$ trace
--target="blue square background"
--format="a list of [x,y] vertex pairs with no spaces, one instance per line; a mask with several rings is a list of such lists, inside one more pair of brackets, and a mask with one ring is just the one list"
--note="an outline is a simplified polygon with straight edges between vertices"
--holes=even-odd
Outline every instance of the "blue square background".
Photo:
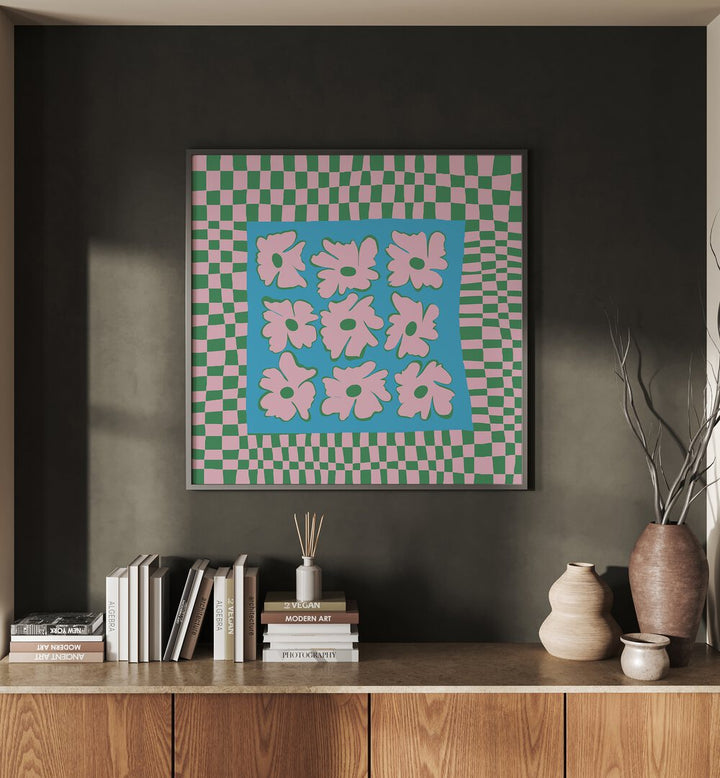
[[[425,430],[472,429],[470,402],[462,357],[459,323],[459,299],[464,251],[465,225],[463,221],[382,219],[328,222],[256,222],[247,224],[248,242],[247,285],[248,297],[247,380],[247,431],[252,434],[326,432],[411,432]],[[317,369],[317,374],[312,380],[317,390],[307,422],[297,415],[289,421],[265,415],[259,403],[264,391],[259,385],[264,370],[278,365],[280,355],[269,351],[269,341],[260,334],[265,324],[263,298],[309,301],[318,317],[330,302],[345,299],[353,290],[327,298],[320,297],[317,288],[319,267],[310,263],[310,257],[322,251],[323,239],[346,243],[354,240],[358,245],[371,234],[378,244],[375,269],[380,277],[372,283],[368,290],[355,292],[359,298],[374,296],[373,307],[384,322],[383,328],[374,332],[379,345],[366,348],[363,357],[332,360],[320,337],[321,319],[314,322],[318,335],[312,346],[295,350],[288,341],[286,351],[291,351],[300,365]],[[337,415],[323,416],[319,409],[326,396],[322,377],[332,377],[333,367],[359,366],[368,361],[375,362],[377,370],[388,370],[385,386],[391,397],[380,412],[363,421],[351,414],[344,422]],[[431,232],[439,231],[445,235],[445,257],[449,266],[441,272],[443,284],[438,290],[427,287],[417,290],[409,283],[401,287],[391,287],[387,284],[389,255],[384,250],[392,242],[391,233],[396,230],[405,233]],[[449,417],[441,417],[432,411],[426,421],[420,417],[406,418],[398,415],[399,404],[395,376],[411,362],[419,361],[424,365],[436,359],[452,377],[453,411]],[[400,359],[395,351],[386,351],[384,347],[390,315],[396,311],[390,297],[394,292],[421,301],[424,307],[432,303],[438,306],[439,314],[436,320],[437,340],[427,342],[431,350],[425,358],[408,355]],[[270,234],[294,229],[298,240],[307,242],[302,253],[306,288],[280,289],[274,284],[266,286],[257,273],[257,239]]]

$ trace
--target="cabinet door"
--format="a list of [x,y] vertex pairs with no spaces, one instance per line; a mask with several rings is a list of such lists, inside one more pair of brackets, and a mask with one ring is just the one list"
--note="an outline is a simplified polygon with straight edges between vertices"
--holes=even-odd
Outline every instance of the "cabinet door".
[[38,778],[119,778],[134,776],[141,778],[171,778],[172,703],[170,695],[44,694],[0,695],[0,778],[18,778],[23,775]]
[[594,694],[567,694],[567,742],[568,778],[603,778],[611,776],[631,776],[635,778],[709,778],[720,775],[720,695],[708,693],[693,694],[689,693],[600,693]]
[[175,696],[175,756],[176,776],[191,778],[206,776],[254,778],[365,778],[368,774],[367,695],[303,694],[190,694]]
[[562,778],[564,767],[563,694],[510,694],[378,694],[371,697],[371,742],[372,778],[496,778],[502,776],[545,778]]

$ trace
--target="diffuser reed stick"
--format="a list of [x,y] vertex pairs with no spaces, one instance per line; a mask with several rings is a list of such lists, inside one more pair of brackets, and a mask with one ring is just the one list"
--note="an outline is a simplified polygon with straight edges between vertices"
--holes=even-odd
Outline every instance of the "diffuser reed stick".
[[304,557],[314,557],[317,550],[320,535],[324,519],[324,513],[317,522],[317,514],[313,512],[312,519],[309,512],[306,512],[304,523],[304,539],[301,533],[296,513],[294,516],[294,521],[303,558]]

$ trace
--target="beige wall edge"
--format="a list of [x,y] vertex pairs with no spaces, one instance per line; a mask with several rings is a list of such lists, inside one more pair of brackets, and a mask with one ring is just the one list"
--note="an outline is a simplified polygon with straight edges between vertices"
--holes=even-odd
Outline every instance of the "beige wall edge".
[[[707,28],[707,233],[709,237],[716,213],[720,210],[720,18],[716,18]],[[718,565],[720,558],[720,484],[707,490],[707,551],[710,570],[707,621],[707,640],[716,647],[720,647],[720,585]],[[720,273],[717,268],[712,253],[708,246],[707,265],[707,363],[718,367],[719,357],[715,343],[711,336],[717,326],[715,318],[720,300]],[[716,429],[708,454],[708,462],[717,461],[720,450],[720,431]],[[713,245],[720,250],[720,218],[712,234]],[[720,474],[720,464],[714,466],[708,476],[709,481],[717,479]]]
[[0,657],[6,653],[8,646],[9,624],[13,617],[14,601],[14,36],[13,25],[2,10],[0,10]]

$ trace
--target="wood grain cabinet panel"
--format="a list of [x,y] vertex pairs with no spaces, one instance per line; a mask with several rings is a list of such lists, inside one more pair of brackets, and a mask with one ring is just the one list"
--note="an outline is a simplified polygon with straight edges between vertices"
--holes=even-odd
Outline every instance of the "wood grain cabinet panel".
[[195,778],[202,776],[256,778],[365,778],[368,774],[368,697],[364,694],[210,694],[175,695],[175,758],[176,776]]
[[0,696],[0,778],[171,778],[172,702],[170,695],[116,694],[8,694]]
[[373,695],[371,705],[371,778],[497,778],[501,775],[516,778],[562,778],[564,771],[564,700],[562,694],[387,694]]
[[720,775],[720,695],[712,693],[605,693],[567,695],[567,778],[709,778]]

